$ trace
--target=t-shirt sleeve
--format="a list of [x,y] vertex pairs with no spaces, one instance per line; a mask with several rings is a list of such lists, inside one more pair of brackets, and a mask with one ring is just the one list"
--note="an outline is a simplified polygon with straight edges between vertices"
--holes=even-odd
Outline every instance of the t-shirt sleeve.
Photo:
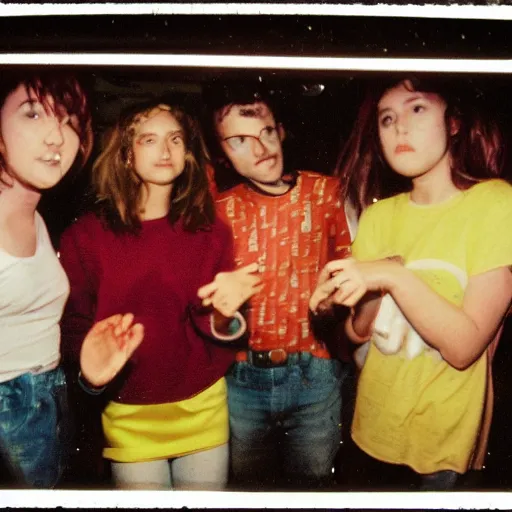
[[85,336],[94,323],[94,318],[96,302],[96,290],[95,279],[91,272],[92,264],[87,255],[90,251],[81,245],[78,240],[76,225],[72,225],[62,236],[60,244],[60,260],[70,282],[70,293],[61,322],[62,350],[63,356],[73,362],[78,362],[81,347]]
[[473,208],[474,221],[471,225],[471,231],[468,237],[469,242],[467,253],[467,268],[469,276],[480,274],[500,267],[512,265],[512,238],[510,231],[512,224],[512,185],[500,180],[495,180],[487,185],[483,194],[476,196]]
[[351,241],[354,241],[357,232],[359,220],[355,207],[349,199],[346,199],[344,205],[344,210],[350,234]]
[[322,180],[325,180],[325,192],[322,196],[324,201],[324,208],[318,210],[317,216],[328,214],[327,220],[328,238],[328,259],[340,259],[348,257],[351,253],[350,248],[352,240],[349,225],[344,206],[340,198],[339,183],[337,179],[323,177]]
[[382,257],[382,249],[379,242],[379,231],[377,221],[383,212],[379,212],[378,203],[366,209],[362,214],[360,218],[356,236],[351,248],[353,257],[358,260],[363,261],[370,261]]
[[334,258],[345,258],[351,255],[351,236],[344,208],[342,202],[336,202],[331,230],[334,242]]

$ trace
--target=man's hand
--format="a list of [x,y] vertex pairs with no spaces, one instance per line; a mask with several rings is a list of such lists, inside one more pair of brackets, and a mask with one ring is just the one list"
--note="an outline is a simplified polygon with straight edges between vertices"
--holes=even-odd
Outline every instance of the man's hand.
[[217,274],[212,282],[201,287],[197,293],[198,297],[202,299],[203,306],[211,306],[226,318],[232,317],[239,308],[252,296],[262,290],[263,287],[261,279],[256,273],[258,270],[258,264],[254,263],[230,272],[221,272]]

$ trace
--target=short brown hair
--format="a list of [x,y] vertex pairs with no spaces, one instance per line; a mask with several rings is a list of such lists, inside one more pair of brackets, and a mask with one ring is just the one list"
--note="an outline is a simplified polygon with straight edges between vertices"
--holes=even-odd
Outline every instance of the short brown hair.
[[[0,104],[2,108],[8,96],[22,84],[25,88],[28,95],[31,91],[43,105],[46,110],[53,110],[56,115],[61,115],[59,111],[63,108],[71,119],[71,125],[79,137],[80,143],[79,150],[74,165],[82,168],[90,155],[93,145],[93,135],[91,123],[91,115],[86,95],[84,90],[75,76],[68,73],[54,70],[50,70],[29,74],[21,72],[7,72],[2,78],[0,85]],[[0,173],[7,168],[4,156],[0,153]],[[50,106],[48,102],[49,97],[54,101],[54,107]]]

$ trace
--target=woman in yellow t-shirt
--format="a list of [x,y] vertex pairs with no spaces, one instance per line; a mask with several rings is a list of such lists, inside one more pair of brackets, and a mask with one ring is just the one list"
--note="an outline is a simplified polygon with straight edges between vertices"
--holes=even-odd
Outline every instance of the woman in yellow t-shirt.
[[512,298],[512,238],[507,231],[512,222],[512,186],[500,179],[501,141],[496,125],[484,122],[473,107],[467,110],[446,84],[408,79],[389,84],[369,95],[361,107],[358,120],[341,160],[340,177],[346,192],[362,212],[358,233],[352,248],[353,259],[331,261],[322,271],[309,305],[313,313],[327,313],[334,303],[353,308],[346,325],[347,334],[356,344],[370,341],[359,379],[351,438],[368,456],[383,462],[408,467],[421,476],[421,488],[431,490],[450,489],[470,467],[482,467],[480,431],[488,432],[489,400],[492,396],[490,365],[500,327]]

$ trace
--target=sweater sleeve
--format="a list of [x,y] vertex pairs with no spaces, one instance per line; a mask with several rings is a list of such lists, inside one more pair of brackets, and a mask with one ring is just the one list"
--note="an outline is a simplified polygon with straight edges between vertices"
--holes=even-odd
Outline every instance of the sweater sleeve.
[[[234,249],[233,238],[230,230],[225,223],[218,219],[214,228],[215,232],[215,251],[211,251],[214,259],[211,275],[207,276],[207,280],[204,284],[212,281],[219,272],[224,272],[233,270],[235,266],[234,261]],[[219,339],[212,330],[212,325],[211,318],[212,308],[207,308],[203,307],[199,298],[198,298],[191,304],[190,311],[191,320],[196,330],[204,337],[211,339]],[[240,338],[246,331],[241,329],[238,337],[233,337],[233,341]]]
[[60,257],[61,263],[68,276],[70,284],[70,294],[64,312],[61,324],[62,336],[62,351],[64,357],[73,362],[78,362],[82,343],[87,333],[94,323],[94,318],[96,302],[96,286],[92,271],[92,263],[90,254],[79,240],[79,227],[76,223],[62,235],[60,246]]

